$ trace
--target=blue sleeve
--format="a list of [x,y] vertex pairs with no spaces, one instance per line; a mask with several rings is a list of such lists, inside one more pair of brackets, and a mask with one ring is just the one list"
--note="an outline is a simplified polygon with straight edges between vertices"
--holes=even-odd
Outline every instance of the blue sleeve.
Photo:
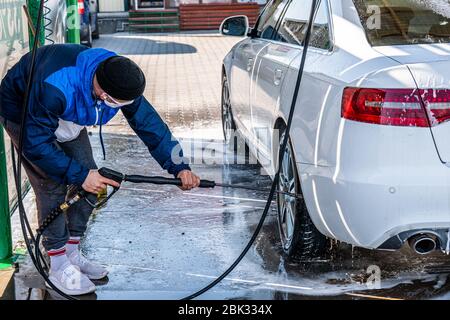
[[29,111],[27,114],[26,121],[23,151],[26,158],[45,172],[52,179],[62,184],[69,185],[76,185],[81,186],[89,173],[89,170],[67,155],[57,146],[55,132],[58,127],[59,118],[65,110],[65,99],[63,95],[59,90],[48,84],[44,84],[40,87],[36,85],[30,98]]
[[181,170],[191,170],[186,159],[184,157],[182,149],[178,141],[173,136],[170,130],[154,108],[145,98],[141,96],[132,104],[121,108],[131,127],[145,144],[148,148],[151,154],[161,166],[164,169],[176,177]]

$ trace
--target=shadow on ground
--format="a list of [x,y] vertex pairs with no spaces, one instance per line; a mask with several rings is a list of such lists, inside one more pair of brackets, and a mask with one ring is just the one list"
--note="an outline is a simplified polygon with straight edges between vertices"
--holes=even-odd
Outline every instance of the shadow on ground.
[[[109,48],[115,51],[119,54],[128,55],[155,55],[178,54],[192,54],[197,52],[197,50],[194,46],[184,43],[170,42],[159,40],[152,40],[139,37],[123,37],[117,36],[114,43],[113,48]],[[102,40],[97,40],[95,47],[102,47]]]

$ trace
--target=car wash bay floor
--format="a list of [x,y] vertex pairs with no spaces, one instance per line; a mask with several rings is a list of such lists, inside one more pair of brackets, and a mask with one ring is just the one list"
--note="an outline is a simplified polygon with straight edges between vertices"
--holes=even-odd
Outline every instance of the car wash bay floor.
[[[81,299],[178,299],[194,292],[210,282],[230,265],[248,242],[258,222],[268,193],[234,189],[200,189],[187,193],[171,186],[135,185],[126,183],[107,205],[92,216],[82,247],[87,257],[105,265],[110,271],[109,279],[98,283],[97,293]],[[450,257],[438,253],[423,258],[412,255],[407,248],[392,253],[355,249],[343,244],[334,247],[330,256],[307,263],[297,263],[286,260],[281,253],[277,227],[276,206],[273,205],[264,227],[255,244],[239,266],[219,285],[200,298],[205,299],[305,299],[320,298],[343,299],[388,298],[411,299],[450,299]],[[102,38],[96,45],[115,49],[134,48],[135,52],[121,51],[136,59],[135,51],[142,50],[147,52],[136,58],[141,65],[146,65],[149,83],[156,82],[146,94],[181,141],[188,157],[194,162],[193,168],[202,178],[264,188],[270,186],[270,180],[257,164],[246,164],[244,155],[239,156],[238,164],[230,163],[221,135],[220,117],[220,60],[233,43],[213,34],[131,35],[119,34]],[[107,159],[102,160],[97,127],[90,129],[93,148],[98,164],[130,174],[163,175],[158,164],[149,157],[147,149],[130,131],[122,118],[118,117],[111,125],[104,128]],[[23,256],[15,280],[15,295],[17,299],[59,299],[55,293],[46,290],[42,279],[38,276],[27,258]],[[168,58],[178,62],[184,59],[190,60],[192,65],[204,65],[210,59],[204,79],[173,68],[154,73]],[[154,43],[159,43],[171,53],[153,55],[151,49]],[[371,270],[380,270],[380,282],[370,283]],[[20,239],[17,214],[12,221],[16,240]],[[190,78],[194,82],[188,90],[191,95],[185,96],[182,87]],[[33,215],[33,193],[26,198],[29,211]],[[170,90],[158,92],[158,88],[170,88],[181,93],[173,98]],[[178,60],[170,56],[178,54],[170,46],[183,50]],[[154,58],[159,62],[147,61]],[[163,45],[167,42],[176,44]]]

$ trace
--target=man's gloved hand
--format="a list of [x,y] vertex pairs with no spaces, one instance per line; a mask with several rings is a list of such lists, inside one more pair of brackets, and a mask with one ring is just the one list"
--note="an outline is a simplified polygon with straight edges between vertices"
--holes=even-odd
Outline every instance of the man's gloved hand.
[[115,187],[120,187],[120,184],[113,180],[108,179],[104,177],[98,173],[98,170],[90,170],[90,171],[87,177],[82,186],[83,189],[88,192],[95,194],[97,194],[103,191],[107,186],[108,185]]
[[183,185],[179,188],[185,191],[190,190],[194,188],[197,188],[200,184],[200,178],[192,172],[189,170],[183,170],[178,174],[177,178],[181,179]]

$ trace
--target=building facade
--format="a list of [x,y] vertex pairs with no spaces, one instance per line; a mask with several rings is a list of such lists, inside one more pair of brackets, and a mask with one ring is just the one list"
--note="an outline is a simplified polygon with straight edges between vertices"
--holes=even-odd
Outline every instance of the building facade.
[[218,30],[221,23],[226,17],[236,15],[246,15],[249,19],[250,25],[255,22],[262,6],[268,1],[266,0],[98,0],[99,18],[99,25],[100,33],[111,33],[119,31],[146,32],[170,32],[188,30]]
[[164,9],[169,9],[178,8],[182,4],[224,4],[241,3],[256,2],[260,5],[264,5],[268,0],[252,0],[254,1],[246,0],[99,0],[99,12],[122,12],[130,10],[128,9],[135,10]]

